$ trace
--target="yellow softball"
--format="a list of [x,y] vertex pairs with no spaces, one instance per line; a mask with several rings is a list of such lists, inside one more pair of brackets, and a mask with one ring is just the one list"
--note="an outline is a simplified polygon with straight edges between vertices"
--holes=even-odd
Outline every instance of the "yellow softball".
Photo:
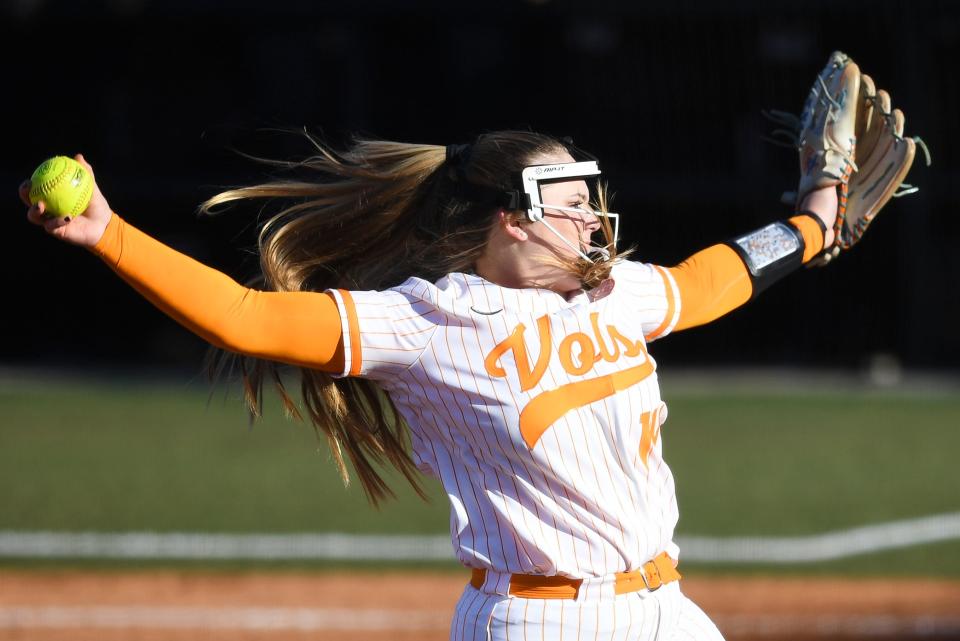
[[57,156],[46,160],[35,170],[31,177],[30,201],[34,204],[42,200],[46,206],[45,211],[46,215],[55,217],[78,216],[86,210],[93,192],[93,181],[89,173],[80,163],[66,156]]

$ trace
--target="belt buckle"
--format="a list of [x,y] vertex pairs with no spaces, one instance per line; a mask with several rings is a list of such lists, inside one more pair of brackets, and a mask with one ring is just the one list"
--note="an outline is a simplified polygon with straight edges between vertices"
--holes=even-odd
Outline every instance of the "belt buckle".
[[[654,561],[650,561],[641,570],[641,576],[648,591],[653,592],[659,589],[663,586],[663,582],[659,574],[659,569]],[[655,573],[658,580],[656,587],[651,587],[650,583],[647,578],[647,565],[652,565],[653,567],[651,574]]]

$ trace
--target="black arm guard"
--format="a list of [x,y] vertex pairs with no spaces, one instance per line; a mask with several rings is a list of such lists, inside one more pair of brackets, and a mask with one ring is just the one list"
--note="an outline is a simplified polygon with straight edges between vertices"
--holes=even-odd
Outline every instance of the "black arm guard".
[[753,289],[751,298],[754,298],[771,285],[802,266],[805,244],[801,231],[787,221],[779,221],[733,239],[726,243],[738,254],[750,273]]

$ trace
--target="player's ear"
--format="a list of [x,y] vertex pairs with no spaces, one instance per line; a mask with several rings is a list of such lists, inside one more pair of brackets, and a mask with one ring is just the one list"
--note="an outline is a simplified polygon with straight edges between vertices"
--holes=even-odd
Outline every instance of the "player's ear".
[[510,216],[506,211],[501,209],[497,214],[499,223],[501,227],[508,236],[513,239],[522,242],[527,240],[528,236],[521,223],[521,219],[516,217]]

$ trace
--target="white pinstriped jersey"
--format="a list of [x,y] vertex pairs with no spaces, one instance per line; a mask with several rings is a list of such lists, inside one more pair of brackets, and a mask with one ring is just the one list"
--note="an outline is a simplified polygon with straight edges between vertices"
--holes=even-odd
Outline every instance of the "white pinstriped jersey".
[[646,341],[670,332],[680,314],[676,284],[664,268],[625,261],[615,266],[607,284],[567,300],[548,289],[505,289],[474,275],[453,273],[434,284],[415,277],[384,292],[335,292],[343,324],[346,374],[377,380],[410,425],[414,460],[423,471],[440,479],[451,501],[451,532],[457,557],[465,565],[498,572],[589,577],[636,569],[664,550],[678,556],[672,537],[678,516],[673,477],[662,457],[660,427],[667,415]]

